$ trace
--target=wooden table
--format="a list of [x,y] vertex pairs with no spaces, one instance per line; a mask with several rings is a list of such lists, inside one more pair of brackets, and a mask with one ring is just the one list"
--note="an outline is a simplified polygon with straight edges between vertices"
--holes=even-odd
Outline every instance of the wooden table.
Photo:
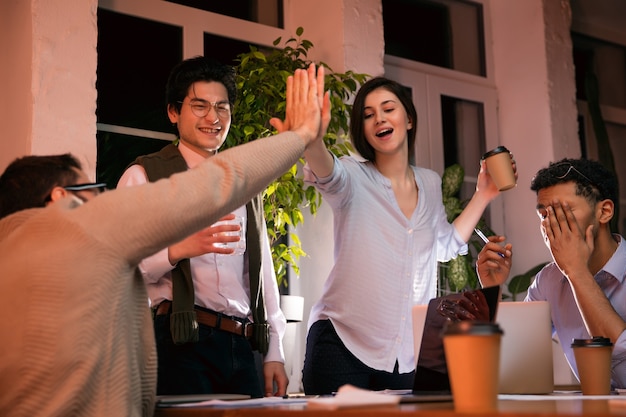
[[[330,417],[403,417],[411,414],[426,417],[452,417],[462,415],[472,415],[455,413],[452,402],[438,403],[404,404],[397,406],[343,409],[339,410],[312,409],[303,404],[296,404],[257,408],[216,408],[212,407],[196,408],[158,408],[155,413],[155,417],[309,417],[317,416]],[[487,417],[491,416],[526,417],[530,415],[555,416],[561,417],[568,416],[594,416],[598,417],[617,416],[626,416],[626,399],[617,397],[611,400],[603,399],[567,399],[556,400],[547,398],[539,400],[498,400],[498,412],[474,414],[476,416]]]

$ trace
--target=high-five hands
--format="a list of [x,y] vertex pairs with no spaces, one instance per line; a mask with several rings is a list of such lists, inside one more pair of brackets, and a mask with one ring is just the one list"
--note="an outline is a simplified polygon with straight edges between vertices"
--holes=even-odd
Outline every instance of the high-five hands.
[[312,63],[306,70],[302,69],[295,70],[294,75],[288,77],[286,92],[286,113],[284,122],[277,118],[272,118],[269,123],[280,133],[290,130],[299,134],[305,141],[307,146],[323,137],[330,121],[330,99],[329,92],[324,92],[324,66],[319,67],[316,71],[316,66]]

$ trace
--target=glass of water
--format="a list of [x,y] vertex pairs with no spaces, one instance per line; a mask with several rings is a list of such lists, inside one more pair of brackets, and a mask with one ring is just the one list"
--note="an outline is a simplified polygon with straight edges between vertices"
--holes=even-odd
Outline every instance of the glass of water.
[[214,224],[214,226],[225,225],[232,225],[239,226],[240,229],[235,231],[229,231],[220,233],[221,235],[228,236],[235,236],[239,237],[239,240],[234,242],[228,242],[214,243],[214,246],[218,247],[234,249],[234,252],[229,254],[219,254],[229,256],[236,255],[243,255],[246,250],[246,223],[243,217],[239,216],[235,216],[235,218],[230,220],[223,220],[218,222]]

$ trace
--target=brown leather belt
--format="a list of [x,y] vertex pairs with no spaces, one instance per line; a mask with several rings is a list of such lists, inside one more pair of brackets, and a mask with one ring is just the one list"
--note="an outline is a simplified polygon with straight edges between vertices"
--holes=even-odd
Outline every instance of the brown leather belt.
[[[246,337],[249,340],[252,336],[252,325],[248,322],[244,323],[224,314],[206,310],[195,307],[194,309],[198,323],[202,324],[209,327]],[[170,313],[171,309],[171,301],[167,300],[160,303],[156,308],[155,315],[166,315]]]

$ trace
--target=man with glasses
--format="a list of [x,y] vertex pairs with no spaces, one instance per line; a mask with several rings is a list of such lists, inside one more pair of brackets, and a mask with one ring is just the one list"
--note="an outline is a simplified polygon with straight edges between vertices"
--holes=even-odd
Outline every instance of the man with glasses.
[[[531,188],[537,195],[536,209],[544,242],[552,254],[553,260],[538,273],[528,291],[525,300],[530,301],[546,300],[550,303],[553,326],[572,370],[578,376],[576,363],[570,343],[574,339],[586,339],[596,336],[608,337],[614,345],[612,356],[612,388],[626,388],[626,244],[623,237],[611,231],[610,224],[618,204],[617,195],[618,185],[615,175],[598,162],[584,159],[563,159],[540,170],[531,182]],[[511,267],[511,245],[501,246],[504,236],[492,236],[478,256],[477,269],[483,286],[499,285],[506,281]]]
[[[219,226],[210,226],[142,261],[140,265],[154,312],[154,326],[157,339],[158,361],[158,395],[227,393],[246,394],[255,397],[285,394],[288,381],[285,370],[282,343],[286,322],[279,306],[279,296],[263,211],[262,199],[259,194],[250,202],[235,209],[226,219],[236,216],[246,219],[247,249],[243,255],[232,255],[233,249],[214,246],[227,241]],[[117,188],[143,184],[195,166],[215,156],[227,137],[231,123],[231,107],[236,97],[235,73],[232,67],[198,56],[182,61],[171,71],[166,87],[167,117],[178,129],[178,145],[170,144],[157,153],[141,157],[122,174]],[[264,301],[267,318],[253,316],[255,309],[251,294],[257,286],[253,281],[260,283],[258,293]],[[257,370],[253,347],[263,353],[263,388]],[[225,185],[208,178],[216,189]],[[260,336],[262,346],[251,346]]]
[[[56,178],[32,203],[37,208],[22,209],[0,219],[0,293],[3,297],[0,308],[0,416],[153,416],[157,383],[155,337],[145,284],[137,266],[141,260],[212,224],[261,192],[269,183],[292,167],[311,143],[321,139],[322,124],[320,99],[323,95],[323,70],[311,65],[307,71],[299,70],[287,82],[286,124],[291,127],[290,131],[248,143],[205,160],[193,168],[156,182],[108,191],[81,204],[74,193],[88,190],[64,190],[87,182],[87,178],[72,175],[80,167],[70,160],[69,169],[61,172],[40,170],[38,176]],[[27,170],[20,175],[2,176],[0,183],[0,208],[32,191],[37,179]],[[66,198],[55,199],[54,192],[66,192]],[[44,203],[50,194],[52,203]]]
[[15,160],[7,168],[0,179],[0,187],[6,195],[10,195],[13,197],[0,200],[0,219],[14,212],[28,208],[42,207],[66,197],[71,194],[76,198],[76,203],[81,203],[104,191],[106,183],[90,183],[86,175],[83,171],[80,163],[72,154],[63,154],[61,155],[35,156],[26,156]]

